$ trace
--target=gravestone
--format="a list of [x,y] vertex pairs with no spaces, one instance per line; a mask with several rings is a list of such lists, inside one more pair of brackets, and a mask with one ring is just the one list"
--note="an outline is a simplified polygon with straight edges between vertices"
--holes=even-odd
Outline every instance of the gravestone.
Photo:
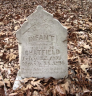
[[20,68],[17,78],[18,76],[18,80],[20,76],[22,78],[29,77],[34,77],[41,78],[45,77],[46,78],[53,77],[57,79],[67,77],[68,73],[68,69],[67,52],[67,32],[66,28],[63,27],[58,20],[54,19],[52,14],[51,14],[46,11],[40,6],[38,6],[35,12],[28,17],[27,20],[18,31],[17,30],[16,36],[19,42],[19,58]]

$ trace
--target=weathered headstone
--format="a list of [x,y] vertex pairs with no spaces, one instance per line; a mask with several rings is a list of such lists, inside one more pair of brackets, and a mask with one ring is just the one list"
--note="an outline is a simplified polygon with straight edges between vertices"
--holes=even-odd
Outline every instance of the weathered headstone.
[[47,12],[40,6],[38,6],[35,12],[28,17],[27,20],[18,31],[17,30],[16,36],[19,42],[19,56],[20,70],[18,74],[21,78],[30,77],[35,77],[40,78],[44,77],[47,78],[52,77],[57,78],[55,79],[67,77],[68,73],[68,69],[67,52],[67,41],[66,43],[67,35],[67,30],[61,25],[59,21],[53,18],[52,14],[51,14]]

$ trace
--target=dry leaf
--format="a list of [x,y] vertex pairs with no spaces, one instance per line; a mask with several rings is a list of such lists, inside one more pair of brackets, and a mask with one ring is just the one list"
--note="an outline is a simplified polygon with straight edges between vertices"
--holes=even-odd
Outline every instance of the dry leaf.
[[85,42],[83,47],[86,49],[90,49],[90,46],[85,44]]
[[16,55],[12,53],[8,55],[7,54],[6,59],[9,59],[9,62],[15,59],[16,59],[17,55]]
[[83,71],[87,72],[87,70],[89,67],[89,65],[87,64],[82,64],[81,67]]
[[4,81],[7,87],[11,87],[11,85],[9,79],[4,79]]
[[29,88],[26,92],[27,96],[31,96],[33,94],[29,91],[31,90]]
[[71,81],[67,79],[65,80],[65,84],[61,84],[62,87],[66,89],[64,90],[69,93],[69,87],[71,83]]
[[56,85],[54,90],[57,92],[55,93],[57,93],[61,96],[65,96],[66,95],[65,90],[64,88],[59,85]]
[[10,94],[8,95],[10,96],[18,96],[18,93],[12,93]]
[[27,84],[26,89],[32,89],[33,86],[31,84]]
[[4,56],[3,55],[3,52],[0,52],[0,57]]
[[0,88],[0,96],[5,96],[5,93],[4,88]]
[[0,81],[0,88],[4,87],[4,82],[2,81]]
[[40,80],[36,81],[31,81],[31,84],[34,86],[36,86],[40,84]]

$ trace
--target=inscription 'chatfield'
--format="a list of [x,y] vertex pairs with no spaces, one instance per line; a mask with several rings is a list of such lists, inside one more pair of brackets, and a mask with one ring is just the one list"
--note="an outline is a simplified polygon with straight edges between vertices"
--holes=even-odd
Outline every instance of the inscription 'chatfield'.
[[54,50],[50,50],[44,49],[45,50],[37,49],[39,50],[33,49],[31,50],[25,50],[24,53],[26,55],[33,55],[31,54],[38,55],[56,55],[60,53],[60,50],[58,49]]

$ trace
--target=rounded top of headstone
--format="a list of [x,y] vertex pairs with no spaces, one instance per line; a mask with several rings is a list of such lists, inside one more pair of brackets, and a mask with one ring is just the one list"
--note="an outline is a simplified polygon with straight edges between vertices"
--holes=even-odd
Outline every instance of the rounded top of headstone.
[[40,5],[38,5],[37,8],[38,11],[43,9],[44,8]]

